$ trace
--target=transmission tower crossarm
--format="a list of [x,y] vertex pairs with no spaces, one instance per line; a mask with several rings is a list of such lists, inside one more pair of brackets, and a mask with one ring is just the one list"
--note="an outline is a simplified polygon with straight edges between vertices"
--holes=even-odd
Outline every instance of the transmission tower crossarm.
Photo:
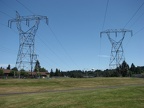
[[132,37],[132,34],[133,36],[132,30],[122,29],[107,29],[107,30],[100,32],[100,36],[101,38],[103,33],[108,33],[106,34],[111,33],[121,33],[124,32],[122,33],[126,32],[130,32]]
[[16,10],[16,18],[8,20],[8,27],[12,28],[11,27],[12,22],[17,22],[26,21],[26,24],[29,25],[29,21],[35,20],[33,21],[37,20],[39,21],[40,20],[45,20],[47,25],[48,25],[48,20],[47,16],[36,15],[26,16],[20,16],[18,12]]

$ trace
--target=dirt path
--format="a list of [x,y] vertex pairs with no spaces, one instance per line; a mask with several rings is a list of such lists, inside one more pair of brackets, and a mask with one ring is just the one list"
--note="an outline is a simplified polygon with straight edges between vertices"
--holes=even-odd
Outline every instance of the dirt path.
[[44,93],[48,93],[49,92],[53,93],[56,92],[54,93],[61,92],[68,92],[75,91],[79,91],[83,90],[81,91],[86,90],[90,90],[105,89],[111,89],[125,87],[141,86],[144,86],[144,84],[131,84],[127,85],[122,85],[110,86],[96,87],[82,88],[67,89],[63,90],[49,90],[41,91],[37,92],[39,91],[33,92],[16,92],[10,93],[0,94],[0,96],[7,96],[16,95],[29,94],[33,94]]

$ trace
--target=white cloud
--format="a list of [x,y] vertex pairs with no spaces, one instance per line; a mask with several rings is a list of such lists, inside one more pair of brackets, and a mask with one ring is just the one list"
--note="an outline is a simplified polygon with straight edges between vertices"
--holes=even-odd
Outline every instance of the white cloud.
[[98,55],[98,57],[107,58],[111,57],[110,56],[106,55]]

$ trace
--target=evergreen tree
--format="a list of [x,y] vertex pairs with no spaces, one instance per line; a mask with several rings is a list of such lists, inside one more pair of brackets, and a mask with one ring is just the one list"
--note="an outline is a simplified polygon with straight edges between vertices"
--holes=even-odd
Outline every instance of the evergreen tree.
[[41,65],[40,67],[40,63],[37,59],[34,70],[36,72],[40,71]]
[[9,71],[11,68],[10,63],[7,68]]
[[130,69],[130,71],[134,74],[136,70],[136,68],[134,64],[132,62]]
[[47,71],[43,66],[41,69],[40,63],[37,59],[34,70],[36,72],[47,72]]
[[128,76],[129,74],[129,65],[125,62],[127,61],[123,61],[123,62],[120,66],[119,68],[120,70],[121,75],[124,77]]
[[61,76],[60,70],[56,68],[55,75],[56,76]]
[[50,73],[50,77],[53,77],[54,75],[53,69],[51,69]]

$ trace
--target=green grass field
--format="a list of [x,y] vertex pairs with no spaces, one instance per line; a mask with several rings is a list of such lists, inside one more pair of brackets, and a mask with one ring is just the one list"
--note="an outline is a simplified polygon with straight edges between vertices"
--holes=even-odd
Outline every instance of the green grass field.
[[[144,106],[144,79],[134,78],[82,78],[78,79],[68,78],[63,78],[61,79],[4,79],[0,79],[0,104],[0,108],[20,108],[18,107],[25,108],[143,108]],[[11,94],[14,93],[24,93],[22,92],[26,92],[28,93],[20,94]],[[2,94],[8,94],[6,95],[1,95]],[[35,92],[36,93],[31,93],[31,92]]]

